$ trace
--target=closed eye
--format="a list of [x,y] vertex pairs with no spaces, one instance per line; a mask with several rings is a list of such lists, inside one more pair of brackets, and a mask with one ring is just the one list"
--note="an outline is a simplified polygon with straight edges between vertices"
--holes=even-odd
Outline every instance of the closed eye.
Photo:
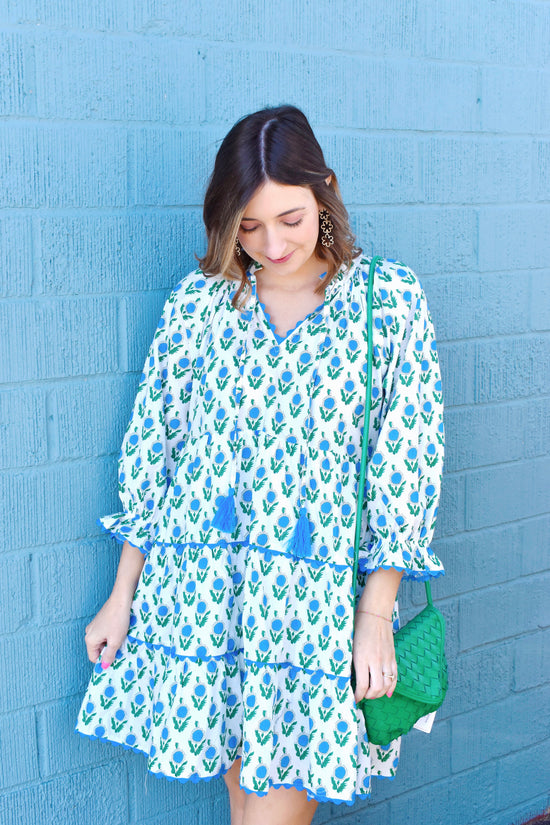
[[292,223],[287,222],[283,222],[286,226],[291,227],[296,227],[300,225],[303,221],[303,218],[300,218],[300,219]]

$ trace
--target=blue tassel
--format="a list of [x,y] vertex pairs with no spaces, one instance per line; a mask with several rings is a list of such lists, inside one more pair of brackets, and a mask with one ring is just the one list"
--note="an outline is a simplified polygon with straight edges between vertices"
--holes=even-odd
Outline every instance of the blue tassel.
[[237,525],[237,520],[235,504],[235,492],[234,488],[230,488],[228,495],[223,498],[212,521],[212,526],[222,532],[233,533]]
[[311,553],[311,545],[310,524],[307,515],[306,508],[302,507],[300,510],[300,515],[293,533],[287,547],[287,551],[298,558],[307,558]]

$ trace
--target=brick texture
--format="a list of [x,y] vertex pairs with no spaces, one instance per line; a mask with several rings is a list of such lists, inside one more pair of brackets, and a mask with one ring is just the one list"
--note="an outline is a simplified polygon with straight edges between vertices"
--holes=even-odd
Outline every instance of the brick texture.
[[[375,0],[371,3],[221,0],[212,14],[203,0],[102,0],[6,0],[0,19],[0,499],[2,506],[0,588],[0,746],[0,825],[111,823],[115,825],[166,825],[177,821],[221,825],[230,819],[223,781],[186,785],[148,776],[143,757],[78,736],[72,730],[91,666],[84,649],[84,628],[111,591],[120,547],[95,524],[98,516],[118,510],[116,461],[146,354],[164,299],[205,249],[200,207],[219,140],[238,117],[262,106],[292,101],[307,113],[339,180],[357,238],[365,251],[397,258],[417,271],[428,297],[439,343],[446,402],[446,471],[434,546],[448,573],[433,584],[433,595],[446,617],[450,688],[430,737],[415,731],[404,740],[397,779],[373,781],[373,802],[348,808],[320,805],[313,825],[337,820],[344,825],[429,821],[437,825],[519,825],[549,804],[542,766],[548,764],[550,459],[550,4],[539,0]],[[403,587],[402,614],[406,620],[424,603],[424,589],[413,582]]]

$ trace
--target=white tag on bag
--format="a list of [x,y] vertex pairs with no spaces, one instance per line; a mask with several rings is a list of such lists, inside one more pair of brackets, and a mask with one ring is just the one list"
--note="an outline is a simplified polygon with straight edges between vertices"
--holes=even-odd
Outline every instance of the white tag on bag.
[[435,717],[437,711],[433,711],[417,720],[413,727],[421,731],[426,733],[430,733]]

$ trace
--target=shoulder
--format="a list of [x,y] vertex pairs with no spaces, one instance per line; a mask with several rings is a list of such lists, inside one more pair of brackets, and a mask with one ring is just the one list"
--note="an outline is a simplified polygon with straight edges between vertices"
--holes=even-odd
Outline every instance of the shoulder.
[[170,311],[171,316],[176,314],[183,320],[187,321],[199,318],[208,307],[213,303],[223,302],[234,286],[228,279],[218,274],[213,275],[205,273],[199,268],[188,273],[175,285],[166,302],[166,306]]
[[[397,259],[389,258],[381,258],[376,265],[374,287],[375,295],[374,299],[375,305],[387,308],[405,317],[416,311],[425,300],[425,294],[420,279],[411,268]],[[360,284],[366,289],[372,257],[362,255],[355,259]]]

